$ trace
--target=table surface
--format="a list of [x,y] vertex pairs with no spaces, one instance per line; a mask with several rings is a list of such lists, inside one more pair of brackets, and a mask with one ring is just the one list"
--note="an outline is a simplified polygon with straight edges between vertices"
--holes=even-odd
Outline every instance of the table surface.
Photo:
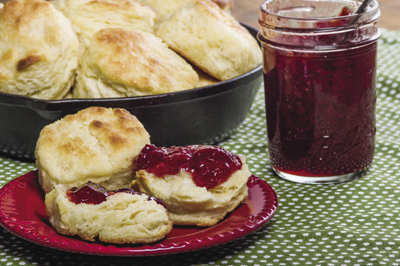
[[[70,253],[36,245],[13,235],[0,227],[0,265],[14,266],[19,265],[58,265],[62,266],[77,265],[144,265],[148,266],[179,265],[349,265],[400,265],[400,69],[400,32],[383,29],[382,36],[379,42],[377,79],[377,93],[378,97],[376,114],[377,122],[376,150],[375,159],[368,174],[359,179],[347,183],[332,185],[305,185],[288,182],[277,177],[271,170],[268,157],[264,108],[265,96],[261,86],[250,113],[244,122],[231,137],[219,145],[237,154],[245,155],[251,172],[266,181],[276,191],[279,201],[279,206],[277,212],[270,222],[256,232],[235,241],[211,248],[187,253],[149,257],[103,257],[92,255]],[[37,168],[33,163],[10,158],[5,155],[0,155],[0,188],[11,180]]]

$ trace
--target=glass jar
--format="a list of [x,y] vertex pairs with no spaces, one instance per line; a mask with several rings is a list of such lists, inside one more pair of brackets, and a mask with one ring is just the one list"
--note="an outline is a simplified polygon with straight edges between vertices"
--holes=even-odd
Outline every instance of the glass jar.
[[371,3],[365,13],[358,15],[353,14],[362,1],[338,0],[267,0],[261,6],[260,27],[258,38],[262,44],[263,54],[265,97],[269,154],[273,169],[282,178],[301,183],[328,183],[349,181],[363,175],[369,167],[373,159],[375,148],[376,63],[377,51],[377,41],[381,34],[376,24],[380,14],[376,0]]

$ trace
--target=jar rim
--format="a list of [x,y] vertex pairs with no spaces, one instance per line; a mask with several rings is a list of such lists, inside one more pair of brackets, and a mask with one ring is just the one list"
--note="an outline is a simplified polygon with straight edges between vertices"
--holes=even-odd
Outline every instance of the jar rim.
[[[361,14],[353,14],[341,16],[332,16],[316,17],[318,16],[302,17],[292,16],[286,11],[291,11],[294,9],[307,11],[306,10],[311,8],[315,9],[315,7],[310,5],[300,5],[289,7],[292,9],[286,8],[278,9],[279,13],[268,9],[267,5],[275,1],[280,1],[278,0],[265,0],[260,7],[260,14],[259,24],[262,26],[270,26],[278,28],[303,29],[311,28],[316,31],[315,24],[322,25],[317,28],[332,28],[328,25],[333,25],[338,24],[342,25],[341,28],[351,27],[355,27],[355,25],[370,23],[377,20],[380,16],[379,4],[378,4],[377,0],[372,1],[365,12]],[[349,3],[356,3],[361,4],[362,0],[346,1],[318,0],[313,1],[320,3],[328,2],[332,3],[335,2],[344,4]],[[349,23],[334,23],[336,22],[340,22],[345,20]],[[312,2],[313,0],[304,0],[304,2]]]

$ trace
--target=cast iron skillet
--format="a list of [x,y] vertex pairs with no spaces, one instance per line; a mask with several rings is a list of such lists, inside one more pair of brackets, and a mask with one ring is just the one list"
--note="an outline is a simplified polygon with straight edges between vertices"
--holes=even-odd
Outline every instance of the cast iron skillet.
[[[230,136],[246,117],[250,110],[256,94],[260,87],[262,80],[262,64],[251,71],[233,79],[212,85],[179,92],[156,95],[124,98],[94,99],[40,100],[21,96],[0,93],[0,153],[16,158],[31,160],[35,159],[34,151],[39,134],[43,127],[63,117],[68,114],[72,114],[91,106],[99,106],[113,108],[125,108],[139,119],[150,134],[151,142],[156,145],[169,147],[174,145],[181,146],[192,144],[214,144]],[[244,25],[256,39],[257,29]]]

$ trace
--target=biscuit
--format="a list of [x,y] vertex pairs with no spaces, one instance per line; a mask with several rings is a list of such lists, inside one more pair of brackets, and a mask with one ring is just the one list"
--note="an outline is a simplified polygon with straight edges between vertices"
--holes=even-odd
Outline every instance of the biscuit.
[[195,87],[199,79],[197,73],[193,70],[192,66],[172,50],[155,35],[138,30],[128,30],[120,28],[114,28],[112,29],[102,29],[93,36],[88,48],[80,61],[80,65],[77,74],[76,84],[73,91],[75,98],[101,98],[126,97],[158,94],[178,91],[190,89]]
[[62,185],[57,185],[54,190],[47,194],[45,198],[45,204],[50,223],[56,229],[58,233],[65,235],[78,235],[83,239],[89,241],[94,241],[97,239],[104,242],[122,244],[151,243],[161,239],[172,230],[172,222],[169,217],[165,207],[150,199],[148,195],[140,194],[132,194],[121,192],[108,196],[106,200],[98,204],[75,203],[70,201],[67,195],[67,188]]
[[197,67],[193,66],[194,70],[195,70],[199,77],[199,80],[196,86],[198,89],[198,87],[202,87],[212,85],[218,83],[219,81],[209,75],[205,73]]
[[47,194],[58,184],[63,184],[70,188],[89,181],[97,183],[109,189],[115,189],[123,187],[128,187],[134,176],[132,169],[132,161],[140,152],[143,147],[150,142],[149,135],[137,118],[124,109],[109,109],[101,107],[89,107],[73,115],[69,115],[43,128],[38,139],[35,152],[40,185]]
[[262,55],[261,50],[255,38],[228,13],[223,11],[214,3],[208,0],[195,0],[189,2],[163,19],[156,27],[155,34],[166,42],[170,48],[174,50],[187,60],[215,78],[219,80],[227,80],[243,74],[253,69],[262,63]]
[[148,6],[131,0],[83,0],[56,0],[54,3],[56,9],[60,10],[65,16],[71,20],[72,25],[84,47],[88,46],[91,38],[98,30],[105,28],[123,28],[135,30],[142,30],[147,32],[154,33],[154,21],[156,16],[156,12]]
[[236,171],[230,176],[228,180],[212,188],[207,189],[205,186],[198,186],[193,180],[192,174],[186,170],[182,170],[177,174],[169,174],[162,177],[150,172],[146,169],[137,169],[135,179],[132,183],[132,187],[138,190],[149,194],[161,200],[167,208],[170,216],[174,223],[178,225],[194,225],[203,227],[208,226],[213,226],[225,217],[227,213],[231,212],[241,203],[247,199],[248,193],[247,181],[251,174],[246,163],[244,157],[240,157],[242,165],[240,169]]
[[158,0],[136,0],[139,2],[147,5],[151,7],[157,12],[156,21],[158,21],[162,19],[169,14],[173,12],[186,3],[192,0],[166,0],[162,1]]
[[49,3],[43,0],[10,0],[0,11],[0,92],[28,96],[41,99],[61,99],[70,89],[73,84],[80,54],[78,38],[72,28],[70,21],[59,12]]
[[[185,4],[192,0],[166,0],[162,1],[158,0],[137,0],[137,1],[152,7],[153,8],[154,8],[157,13],[156,22],[160,21],[165,17],[171,13],[175,11]],[[230,12],[233,6],[233,0],[211,0],[214,2],[223,10],[227,12]]]

